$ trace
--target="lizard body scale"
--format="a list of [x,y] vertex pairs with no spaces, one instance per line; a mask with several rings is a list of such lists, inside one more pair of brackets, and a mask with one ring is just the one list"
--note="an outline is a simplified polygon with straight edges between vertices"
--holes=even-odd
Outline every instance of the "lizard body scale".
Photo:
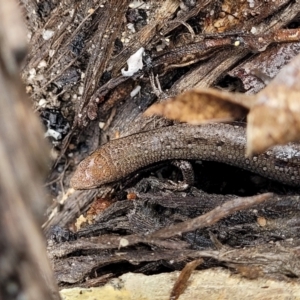
[[88,189],[97,187],[107,183],[118,181],[126,176],[152,164],[161,161],[181,159],[190,160],[204,160],[221,162],[246,169],[263,176],[293,186],[300,186],[300,144],[295,144],[291,143],[284,146],[276,146],[269,150],[259,155],[254,156],[250,158],[245,157],[246,137],[244,128],[227,124],[209,124],[194,126],[184,124],[180,124],[139,133],[125,137],[110,141],[99,148],[79,164],[71,181],[71,186],[77,189]]

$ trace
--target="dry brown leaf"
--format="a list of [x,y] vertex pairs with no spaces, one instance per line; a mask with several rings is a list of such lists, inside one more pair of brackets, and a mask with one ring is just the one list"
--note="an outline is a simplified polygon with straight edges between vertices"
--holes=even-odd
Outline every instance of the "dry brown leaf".
[[154,114],[161,115],[167,118],[182,122],[186,122],[192,124],[198,124],[215,121],[230,121],[244,116],[247,110],[250,109],[248,116],[247,137],[247,155],[262,152],[274,145],[300,140],[300,55],[297,55],[289,64],[285,66],[271,83],[264,89],[255,95],[248,95],[228,92],[211,89],[195,89],[184,93],[176,97],[160,103],[152,105],[145,113],[146,117]]
[[264,151],[271,146],[279,144],[285,144],[292,141],[298,141],[300,138],[300,57],[298,54],[290,63],[286,65],[269,85],[255,96],[255,104],[248,115],[247,138],[247,155]]
[[182,122],[187,122],[191,124],[197,124],[215,121],[230,121],[245,116],[247,112],[247,108],[250,108],[251,104],[251,97],[244,94],[236,94],[207,88],[205,89],[195,89],[185,92],[174,98],[169,99],[163,102],[155,104],[145,111],[145,116],[150,116],[154,114],[164,116],[164,117]]

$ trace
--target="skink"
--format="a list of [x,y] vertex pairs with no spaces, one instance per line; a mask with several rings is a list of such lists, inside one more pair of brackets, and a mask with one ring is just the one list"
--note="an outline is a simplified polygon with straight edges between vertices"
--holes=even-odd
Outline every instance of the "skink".
[[71,186],[76,189],[89,189],[97,187],[107,183],[118,181],[126,176],[150,165],[161,161],[181,159],[190,160],[198,160],[217,161],[249,170],[268,178],[293,186],[300,186],[300,144],[290,144],[283,146],[276,146],[264,153],[249,158],[245,156],[246,139],[245,128],[227,124],[210,124],[195,126],[185,124],[181,124],[139,133],[111,141],[99,148],[79,164],[71,180]]

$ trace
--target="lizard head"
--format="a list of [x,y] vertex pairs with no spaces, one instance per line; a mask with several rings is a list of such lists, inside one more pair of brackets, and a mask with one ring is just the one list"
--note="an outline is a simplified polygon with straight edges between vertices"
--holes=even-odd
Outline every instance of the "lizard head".
[[96,151],[82,161],[81,161],[76,170],[70,182],[71,187],[75,189],[91,189],[113,181],[114,179],[111,168],[107,163],[106,159],[100,154],[102,152]]

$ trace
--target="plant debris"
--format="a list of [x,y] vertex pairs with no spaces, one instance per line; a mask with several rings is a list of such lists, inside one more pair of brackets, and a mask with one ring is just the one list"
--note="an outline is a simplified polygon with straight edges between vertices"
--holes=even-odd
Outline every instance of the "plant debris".
[[[144,113],[155,101],[164,106],[170,105],[165,99],[178,97],[183,103],[186,96],[198,98],[200,89],[205,88],[206,102],[200,107],[201,121],[207,117],[227,119],[243,118],[244,112],[255,104],[236,109],[236,101],[226,106],[226,114],[215,113],[224,110],[216,104],[217,95],[225,98],[233,92],[249,99],[254,92],[260,97],[264,96],[263,87],[270,94],[271,107],[275,98],[272,92],[286,90],[281,79],[268,87],[269,79],[275,77],[283,66],[300,53],[299,40],[299,1],[284,0],[266,1],[162,1],[103,1],[46,0],[41,2],[20,0],[26,13],[30,48],[22,73],[27,93],[31,98],[34,107],[50,129],[59,132],[61,138],[52,143],[52,167],[46,183],[54,201],[50,207],[43,228],[48,239],[48,252],[60,287],[101,285],[111,279],[129,272],[152,274],[181,270],[190,262],[203,260],[198,269],[224,266],[248,278],[264,277],[299,282],[299,191],[271,182],[253,174],[219,164],[194,162],[193,167],[196,171],[196,185],[186,192],[162,191],[157,183],[165,179],[182,180],[172,166],[160,166],[117,183],[86,191],[75,191],[69,187],[69,181],[78,163],[101,144],[115,138],[168,125],[174,122],[158,117],[145,117]],[[143,55],[134,61],[135,68],[128,67],[129,76],[123,76],[127,61],[137,52]],[[250,123],[260,123],[255,119],[250,115]],[[209,92],[213,86],[219,92]],[[192,119],[188,113],[183,120]],[[179,114],[184,111],[179,103]],[[285,67],[292,72],[292,65]],[[272,142],[279,140],[273,136]]]

